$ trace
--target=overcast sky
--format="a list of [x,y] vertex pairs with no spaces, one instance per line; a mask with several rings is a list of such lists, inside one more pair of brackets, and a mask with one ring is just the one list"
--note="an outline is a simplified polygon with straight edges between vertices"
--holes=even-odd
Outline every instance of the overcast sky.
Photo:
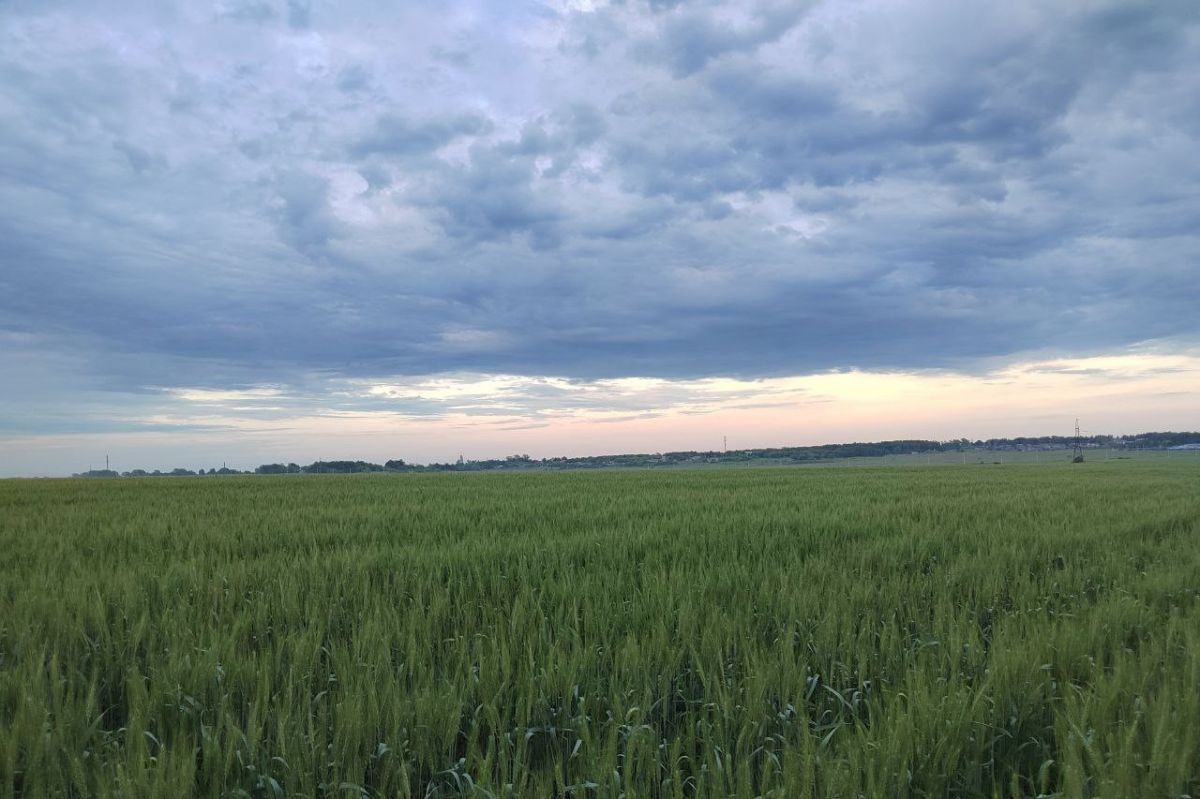
[[543,455],[717,447],[723,433],[742,446],[879,438],[1067,432],[1080,412],[1097,433],[1200,426],[1200,2],[1132,2],[532,2],[394,3],[309,0],[113,3],[0,0],[0,474],[69,474],[119,451],[124,469],[366,456],[422,461],[526,452]]

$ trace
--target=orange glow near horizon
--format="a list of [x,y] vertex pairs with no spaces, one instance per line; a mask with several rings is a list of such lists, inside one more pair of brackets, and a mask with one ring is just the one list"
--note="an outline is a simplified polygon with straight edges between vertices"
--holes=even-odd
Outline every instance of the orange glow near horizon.
[[[162,413],[138,419],[143,423],[181,426],[179,432],[138,432],[32,436],[6,439],[4,449],[13,459],[0,464],[10,474],[23,462],[42,474],[68,474],[91,465],[106,452],[117,454],[121,469],[207,466],[223,462],[244,469],[266,462],[329,459],[452,461],[461,453],[476,460],[523,452],[535,457],[719,449],[725,436],[731,449],[909,438],[939,440],[1071,433],[1077,415],[1090,434],[1200,428],[1200,352],[1146,353],[1022,363],[979,375],[944,372],[839,372],[748,381],[725,378],[686,381],[634,378],[590,382],[502,375],[449,375],[390,382],[354,382],[335,393],[344,404],[334,409],[286,411],[286,391],[274,386],[238,391],[175,389]],[[354,409],[356,397],[376,403],[369,409]],[[211,429],[191,431],[185,425],[206,425]]]

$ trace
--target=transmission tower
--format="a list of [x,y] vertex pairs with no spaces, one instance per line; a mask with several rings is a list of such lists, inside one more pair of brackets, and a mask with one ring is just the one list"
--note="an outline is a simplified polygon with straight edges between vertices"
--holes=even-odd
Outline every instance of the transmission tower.
[[1083,463],[1084,459],[1079,421],[1077,417],[1075,425],[1075,433],[1074,437],[1072,463]]

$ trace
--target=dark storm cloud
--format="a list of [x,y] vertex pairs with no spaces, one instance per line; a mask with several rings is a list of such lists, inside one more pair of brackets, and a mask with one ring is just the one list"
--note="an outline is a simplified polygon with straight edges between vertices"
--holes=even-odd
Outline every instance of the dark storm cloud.
[[[349,3],[335,14],[319,3],[232,1],[210,5],[166,4],[101,13],[88,4],[19,2],[0,5],[0,327],[12,352],[59,357],[81,390],[138,392],[149,386],[297,386],[314,377],[368,379],[458,371],[596,378],[784,375],[834,368],[974,368],[1025,352],[1090,353],[1159,338],[1195,343],[1200,289],[1200,7],[1193,3],[634,3],[579,9],[491,2],[445,10]],[[44,371],[26,370],[29,391],[43,406],[69,394]]]
[[288,23],[292,28],[299,29],[305,29],[309,27],[311,18],[311,4],[310,0],[287,0],[287,17]]
[[446,170],[428,200],[428,205],[445,233],[452,238],[475,242],[498,241],[511,242],[514,236],[525,235],[528,245],[541,251],[557,246],[561,240],[558,225],[564,215],[556,204],[539,195],[535,187],[534,167],[532,159],[474,152],[470,167],[459,170]]
[[276,182],[276,187],[282,206],[279,218],[280,238],[291,245],[302,254],[318,258],[322,249],[333,239],[342,235],[342,226],[330,209],[328,202],[328,180],[301,172],[292,171],[280,175]]
[[797,23],[811,2],[785,2],[752,4],[748,13],[737,7],[694,7],[688,4],[652,5],[656,12],[666,12],[651,34],[635,44],[634,51],[645,58],[666,64],[676,78],[683,78],[701,70],[712,60],[728,53],[752,51],[764,44],[779,40]]
[[227,0],[217,4],[217,15],[236,20],[255,22],[264,22],[276,17],[275,5],[267,0]]
[[360,158],[372,154],[382,154],[399,156],[428,153],[460,137],[476,135],[487,131],[491,125],[486,118],[473,114],[460,114],[440,119],[412,120],[400,116],[390,115],[379,118],[371,130],[351,147],[351,156]]

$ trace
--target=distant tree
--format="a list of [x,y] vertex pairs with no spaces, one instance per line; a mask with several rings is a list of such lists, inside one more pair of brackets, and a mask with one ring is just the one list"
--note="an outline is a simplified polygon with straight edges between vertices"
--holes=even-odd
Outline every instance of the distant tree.
[[372,472],[382,471],[384,467],[378,464],[361,461],[317,461],[304,468],[305,473],[321,474],[328,473],[338,474]]

